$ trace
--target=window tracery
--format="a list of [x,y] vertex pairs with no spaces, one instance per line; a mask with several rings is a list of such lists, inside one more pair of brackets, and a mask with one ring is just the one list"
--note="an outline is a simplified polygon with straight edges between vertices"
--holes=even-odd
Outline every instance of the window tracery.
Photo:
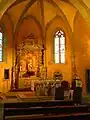
[[54,38],[54,62],[56,63],[60,63],[64,64],[65,62],[65,33],[61,30],[60,30],[56,32]]

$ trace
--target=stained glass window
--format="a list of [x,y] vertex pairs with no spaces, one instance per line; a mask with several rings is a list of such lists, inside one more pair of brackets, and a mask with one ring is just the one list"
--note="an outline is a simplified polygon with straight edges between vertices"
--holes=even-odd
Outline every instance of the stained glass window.
[[3,36],[2,32],[0,32],[0,63],[2,60],[2,44]]
[[54,59],[55,63],[65,63],[65,35],[63,31],[60,30],[55,33],[54,42]]

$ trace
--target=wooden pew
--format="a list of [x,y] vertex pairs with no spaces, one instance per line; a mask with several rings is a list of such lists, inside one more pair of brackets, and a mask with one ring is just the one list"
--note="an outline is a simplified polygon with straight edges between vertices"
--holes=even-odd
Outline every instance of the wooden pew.
[[[24,108],[37,107],[35,106],[40,107],[44,107],[49,106],[47,107],[54,106],[58,106],[69,105],[73,105],[73,101],[40,101],[36,102],[32,101],[34,102],[31,102],[27,101],[29,102],[25,101],[24,102],[22,101],[17,101],[19,100],[15,101],[10,100],[12,101],[9,100],[9,102],[7,98],[6,100],[1,100],[0,103],[0,109],[1,107],[0,112],[0,120],[4,120],[3,115],[4,117],[7,112],[10,116],[11,115],[11,111],[14,109],[10,110],[10,108],[16,108],[17,110],[18,111],[17,107],[18,109],[19,107],[19,109],[23,107]],[[18,115],[16,113],[18,112],[15,113],[14,111],[15,115]],[[6,110],[7,109],[9,110]]]
[[4,119],[6,120],[52,120],[53,119],[58,120],[62,119],[65,120],[69,119],[74,120],[90,120],[90,113],[85,113],[81,114],[83,113],[80,113],[76,114],[70,114],[56,115],[47,115],[47,116],[42,114],[36,115],[27,115],[13,116],[9,116]]
[[[20,102],[22,101],[12,102],[8,101],[4,102],[2,101],[0,104],[1,109],[0,110],[2,118],[0,120],[2,120],[9,119],[11,115],[11,118],[17,116],[23,116],[23,114],[26,118],[29,115],[41,115],[41,114],[45,116],[52,115],[57,115],[55,114],[59,115],[72,114],[76,114],[80,112],[81,113],[89,113],[90,111],[90,106],[85,105],[75,106],[73,105],[73,101],[48,101],[32,102]],[[15,119],[17,120],[19,118]]]
[[27,115],[42,114],[46,115],[51,114],[65,114],[68,113],[66,114],[72,113],[76,113],[81,112],[82,113],[87,112],[88,113],[89,112],[88,107],[89,106],[77,106],[79,107],[75,106],[53,106],[51,107],[37,107],[23,108],[5,108],[4,112],[4,116],[8,116],[21,115]]

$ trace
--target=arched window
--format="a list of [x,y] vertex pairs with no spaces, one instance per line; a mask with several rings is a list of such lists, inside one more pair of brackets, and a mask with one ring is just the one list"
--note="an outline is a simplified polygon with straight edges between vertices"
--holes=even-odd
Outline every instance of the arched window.
[[60,63],[64,64],[65,62],[65,33],[61,30],[60,30],[56,32],[54,38],[54,62],[56,63]]
[[2,55],[3,57],[3,43],[2,45],[3,41],[3,34],[4,33],[0,32],[0,61],[1,63],[3,59]]

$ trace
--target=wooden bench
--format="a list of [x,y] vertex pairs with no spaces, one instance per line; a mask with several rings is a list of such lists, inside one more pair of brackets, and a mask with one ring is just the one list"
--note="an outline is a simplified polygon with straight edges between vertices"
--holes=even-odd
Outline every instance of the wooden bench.
[[75,106],[54,106],[50,107],[37,107],[23,108],[5,108],[4,111],[4,116],[8,116],[21,115],[27,115],[42,114],[46,114],[44,115],[53,114],[65,114],[68,113],[66,114],[71,113],[76,113],[81,112],[82,113],[87,112],[88,113],[89,112],[88,107],[89,106],[77,106],[79,107]]
[[5,117],[5,120],[49,120],[47,119],[52,120],[53,119],[58,120],[62,119],[65,120],[69,119],[74,120],[72,119],[76,119],[80,120],[78,119],[82,120],[80,119],[85,120],[89,120],[90,118],[90,113],[82,113],[84,114],[80,113],[76,113],[78,114],[64,114],[60,115],[62,114],[54,115],[50,114],[52,115],[46,115],[48,116],[41,114],[36,115],[38,114],[35,115],[25,115],[15,116],[11,116]]
[[9,119],[10,117],[21,116],[26,115],[24,116],[31,115],[37,115],[35,114],[39,115],[44,114],[42,115],[47,116],[51,114],[55,115],[70,114],[72,113],[73,114],[75,113],[76,114],[80,112],[83,113],[89,113],[90,111],[90,106],[85,105],[75,106],[73,105],[73,101],[48,101],[32,102],[25,102],[21,101],[13,102],[14,101],[9,102],[11,101],[7,102],[9,101],[3,102],[3,100],[0,104],[0,113],[2,117],[1,119],[0,117],[0,120],[4,120],[8,118]]

